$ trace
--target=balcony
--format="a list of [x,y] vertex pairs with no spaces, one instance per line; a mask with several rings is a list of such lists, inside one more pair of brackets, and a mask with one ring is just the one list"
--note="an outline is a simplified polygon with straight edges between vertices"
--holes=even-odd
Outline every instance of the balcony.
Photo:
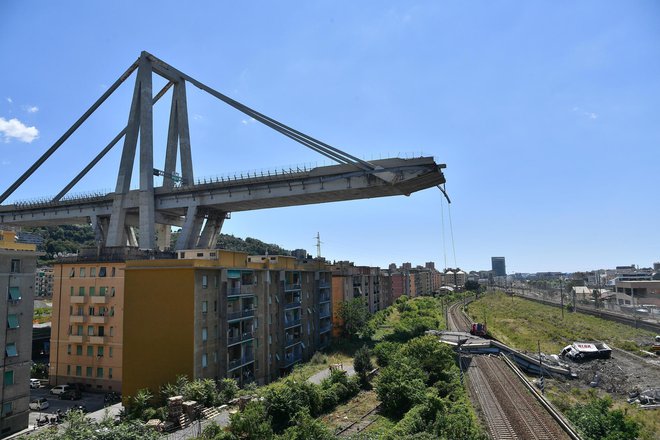
[[82,315],[70,315],[69,320],[70,323],[83,323],[84,321],[84,316]]
[[321,294],[319,298],[319,302],[322,303],[330,302],[330,295],[326,293],[322,294]]
[[254,296],[254,285],[239,285],[237,286],[227,288],[227,297],[238,296]]
[[285,347],[289,347],[297,344],[301,342],[301,340],[302,340],[300,335],[295,336],[291,335],[286,335],[285,340]]
[[253,318],[255,313],[255,309],[251,309],[247,309],[240,311],[227,312],[227,320],[230,321],[238,320],[242,319]]
[[298,298],[298,300],[294,300],[291,302],[285,304],[285,309],[292,309],[301,307],[301,302]]
[[69,335],[69,342],[74,343],[82,343],[83,341],[83,336],[81,335]]
[[319,288],[328,288],[330,287],[330,283],[327,281],[319,281]]
[[75,304],[81,304],[85,302],[85,296],[71,296],[70,299],[70,303]]
[[245,333],[234,336],[228,336],[228,339],[227,346],[235,345],[236,344],[250,340],[254,338],[254,336],[252,332],[243,332]]
[[107,316],[89,316],[89,321],[90,323],[99,324],[103,324],[107,323]]
[[285,328],[288,328],[300,325],[301,321],[300,317],[296,319],[292,319],[288,320],[286,319],[284,320]]
[[94,344],[101,345],[105,343],[105,336],[89,336],[88,342],[91,344]]
[[90,296],[91,302],[93,304],[106,304],[108,300],[106,299],[109,297],[105,296]]
[[290,366],[302,360],[302,353],[292,353],[290,354],[286,354],[284,358],[284,362],[282,367],[285,368]]
[[289,283],[285,282],[284,289],[286,291],[291,291],[300,290],[301,288],[301,284],[299,283]]
[[238,359],[233,359],[229,360],[228,365],[228,372],[235,369],[243,366],[253,362],[254,360],[254,355],[253,353],[249,353]]
[[322,334],[328,332],[332,329],[332,324],[328,324],[324,326],[321,326],[319,330],[319,334]]
[[331,314],[329,309],[327,310],[321,310],[319,313],[319,318],[325,318],[330,317]]

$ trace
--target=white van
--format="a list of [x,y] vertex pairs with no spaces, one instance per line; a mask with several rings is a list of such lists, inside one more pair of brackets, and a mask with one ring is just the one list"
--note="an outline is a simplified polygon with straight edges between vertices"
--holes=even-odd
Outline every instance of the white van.
[[70,385],[57,385],[50,390],[50,394],[57,395],[61,394],[72,387],[68,386]]

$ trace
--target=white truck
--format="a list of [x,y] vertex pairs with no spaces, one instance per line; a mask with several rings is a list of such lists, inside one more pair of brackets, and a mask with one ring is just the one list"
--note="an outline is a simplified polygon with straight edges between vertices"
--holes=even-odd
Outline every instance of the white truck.
[[587,342],[575,342],[572,344],[567,346],[561,351],[561,355],[575,361],[581,361],[591,359],[610,359],[612,350],[608,345],[602,342],[594,341]]

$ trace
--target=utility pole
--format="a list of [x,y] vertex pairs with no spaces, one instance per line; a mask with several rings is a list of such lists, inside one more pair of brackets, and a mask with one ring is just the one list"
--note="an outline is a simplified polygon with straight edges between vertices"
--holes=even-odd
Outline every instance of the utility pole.
[[538,345],[539,360],[540,378],[539,383],[540,385],[541,393],[544,394],[544,380],[542,362],[540,346],[540,340],[537,341]]
[[321,245],[320,234],[321,233],[317,232],[316,240],[317,254],[317,258],[321,258]]
[[562,321],[564,318],[564,313],[563,294],[563,277],[564,276],[560,277],[560,297],[561,307]]

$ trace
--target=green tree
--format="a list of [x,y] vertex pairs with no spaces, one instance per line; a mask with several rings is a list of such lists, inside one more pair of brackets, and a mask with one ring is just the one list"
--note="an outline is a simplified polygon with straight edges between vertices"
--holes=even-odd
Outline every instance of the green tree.
[[271,426],[271,418],[267,413],[266,408],[262,402],[251,402],[246,405],[243,411],[239,412],[230,416],[230,424],[229,428],[232,434],[241,439],[253,439],[268,440],[273,438],[273,430]]
[[402,344],[396,342],[388,341],[383,341],[375,345],[373,352],[376,357],[376,361],[378,365],[382,368],[390,364],[395,357],[399,355]]
[[639,434],[640,428],[639,424],[625,415],[623,411],[619,410],[611,410],[612,402],[611,397],[607,396],[603,398],[595,398],[588,403],[583,405],[579,404],[569,410],[567,414],[569,418],[581,432],[586,440],[632,440],[637,438]]
[[345,336],[350,337],[355,337],[360,335],[365,336],[370,336],[370,328],[368,324],[370,316],[370,313],[367,306],[361,298],[354,298],[354,299],[340,303],[337,312],[337,316],[342,322],[342,329]]
[[289,379],[280,383],[274,384],[265,391],[264,396],[266,409],[268,416],[272,418],[274,431],[279,433],[291,425],[293,418],[300,412],[305,410],[314,416],[320,414],[323,404],[322,397],[319,386],[305,381],[297,381],[293,379]]
[[418,366],[428,374],[430,385],[441,379],[446,381],[449,379],[448,375],[454,365],[455,357],[453,350],[446,344],[441,343],[436,336],[427,335],[415,338],[406,343],[402,350],[402,354],[408,358],[413,360]]
[[423,370],[412,361],[405,358],[397,358],[395,362],[380,370],[379,376],[376,382],[375,388],[382,406],[384,412],[394,416],[398,417],[404,414],[414,405],[423,399],[426,387],[425,382],[427,378]]
[[371,359],[371,351],[366,344],[359,349],[355,353],[353,362],[355,371],[358,375],[363,386],[366,386],[368,383],[368,373],[373,369],[373,365]]
[[315,419],[306,411],[301,411],[293,418],[293,426],[287,428],[283,434],[277,437],[278,440],[331,440],[335,438],[325,425],[320,421]]

